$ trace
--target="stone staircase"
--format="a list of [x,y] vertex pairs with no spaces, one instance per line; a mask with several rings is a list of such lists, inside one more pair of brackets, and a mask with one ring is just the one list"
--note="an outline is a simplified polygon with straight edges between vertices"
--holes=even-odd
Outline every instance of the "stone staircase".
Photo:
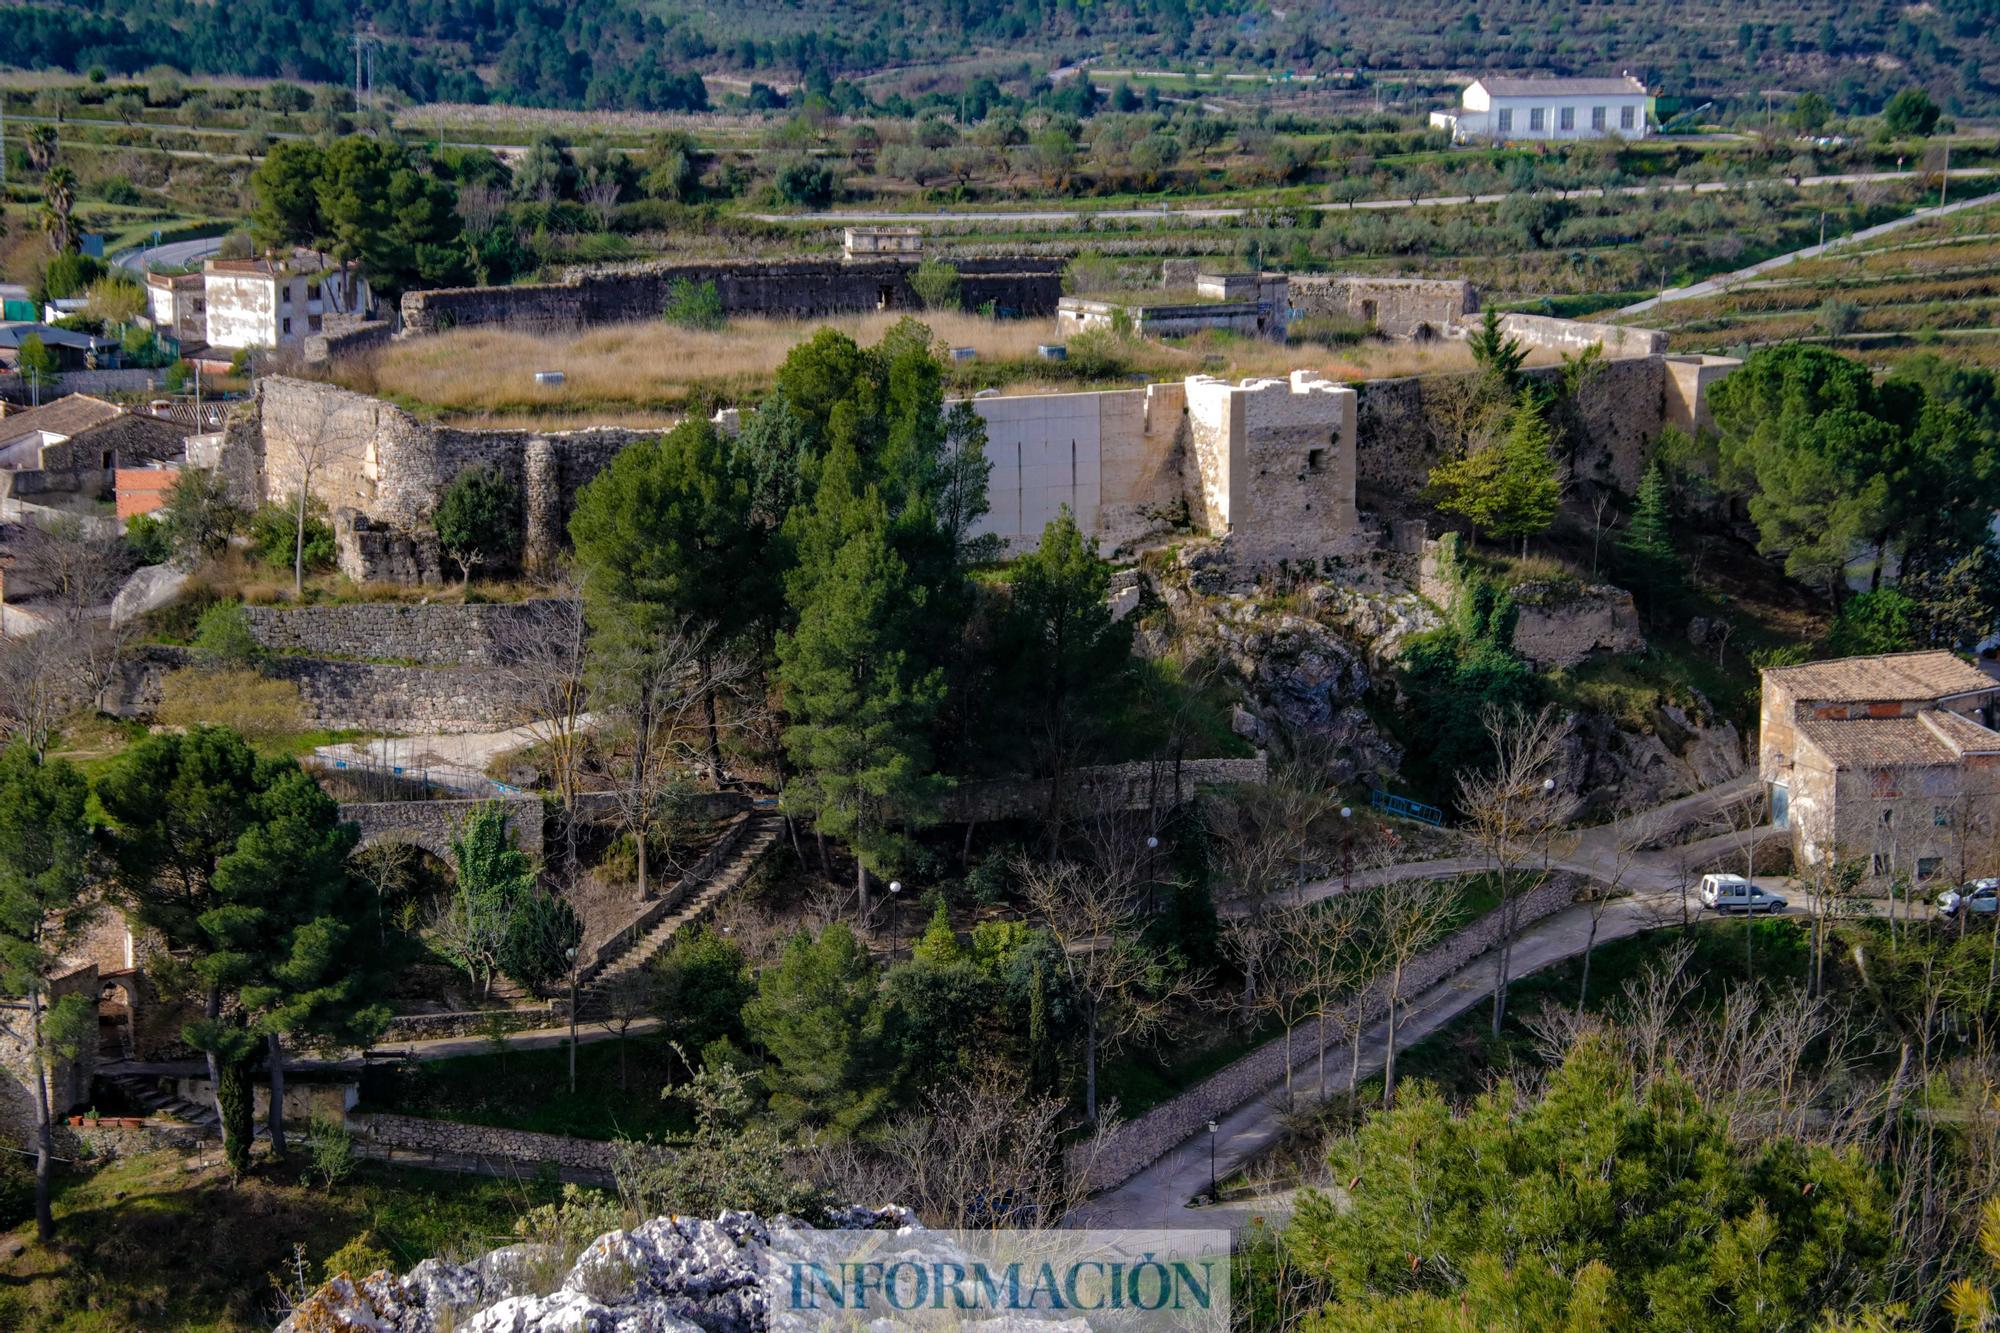
[[150,1114],[167,1116],[190,1125],[204,1136],[220,1137],[219,1119],[213,1106],[196,1104],[165,1090],[160,1075],[137,1072],[101,1071],[102,1075],[135,1103],[145,1108]]
[[717,864],[705,875],[682,881],[668,897],[663,915],[644,925],[622,949],[603,961],[579,992],[577,1007],[579,1019],[594,1019],[607,1013],[609,994],[631,974],[644,967],[667,945],[678,931],[705,918],[723,898],[745,881],[760,857],[776,843],[782,829],[782,818],[775,811],[761,810],[749,814]]

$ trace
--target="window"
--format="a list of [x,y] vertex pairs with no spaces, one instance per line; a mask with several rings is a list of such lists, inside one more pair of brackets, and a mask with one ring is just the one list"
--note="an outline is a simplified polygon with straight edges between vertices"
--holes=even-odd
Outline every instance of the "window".
[[1529,128],[1531,132],[1542,132],[1545,128],[1545,108],[1536,107],[1530,109],[1529,118]]
[[1308,449],[1307,458],[1307,472],[1320,472],[1324,462],[1325,450],[1320,448]]
[[1949,827],[1951,823],[1950,814],[1946,806],[1933,806],[1933,827]]
[[1563,131],[1572,131],[1575,127],[1575,108],[1570,106],[1559,107],[1559,129]]
[[1591,111],[1591,128],[1596,131],[1604,131],[1607,127],[1607,108],[1603,106],[1594,106]]
[[306,291],[306,297],[308,301],[318,300],[321,296],[321,285],[316,281],[308,283]]
[[292,331],[292,319],[286,316],[282,321],[282,333],[286,335],[290,335]]
[[1497,131],[1504,134],[1513,131],[1513,112],[1510,107],[1496,111],[1496,125]]
[[1878,852],[1873,854],[1871,861],[1871,873],[1877,876],[1889,874],[1893,865],[1892,859],[1888,854]]
[[1884,808],[1880,813],[1880,823],[1884,826],[1890,826],[1893,822],[1893,818],[1894,812],[1893,808]]
[[1933,878],[1939,871],[1942,865],[1942,857],[1920,857],[1917,862],[1917,877],[1921,880]]
[[1629,105],[1620,108],[1620,128],[1624,130],[1630,130],[1635,127],[1636,113],[1636,107]]

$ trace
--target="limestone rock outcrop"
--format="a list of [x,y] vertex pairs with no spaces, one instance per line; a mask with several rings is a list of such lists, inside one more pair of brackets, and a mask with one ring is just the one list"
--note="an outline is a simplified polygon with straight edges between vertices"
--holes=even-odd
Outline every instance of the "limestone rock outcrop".
[[[567,1267],[553,1247],[525,1243],[501,1248],[463,1264],[428,1258],[401,1278],[384,1270],[364,1276],[342,1275],[309,1296],[278,1326],[277,1333],[628,1333],[766,1333],[770,1328],[761,1283],[774,1231],[814,1229],[782,1214],[766,1222],[754,1214],[731,1211],[709,1220],[665,1216],[597,1237]],[[824,1230],[922,1230],[908,1210],[893,1206],[880,1209],[852,1207],[828,1210]]]

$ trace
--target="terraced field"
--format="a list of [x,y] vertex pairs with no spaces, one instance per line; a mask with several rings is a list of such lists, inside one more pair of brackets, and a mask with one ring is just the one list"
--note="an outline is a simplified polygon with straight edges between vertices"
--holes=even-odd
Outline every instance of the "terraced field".
[[1917,224],[1862,246],[1789,266],[1770,277],[1746,282],[1717,295],[1664,304],[1627,320],[1666,330],[1674,351],[1719,352],[1790,340],[1818,340],[1852,350],[1873,361],[1890,362],[1914,351],[1950,348],[1957,360],[2000,365],[2000,206],[1988,206]]

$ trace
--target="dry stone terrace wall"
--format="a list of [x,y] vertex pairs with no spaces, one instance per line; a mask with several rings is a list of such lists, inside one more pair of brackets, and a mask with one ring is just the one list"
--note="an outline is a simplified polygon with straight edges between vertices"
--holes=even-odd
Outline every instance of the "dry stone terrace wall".
[[381,603],[298,608],[244,607],[252,637],[274,653],[341,659],[375,659],[432,666],[482,667],[502,664],[507,658],[507,645],[516,636],[531,632],[557,604],[546,600],[512,604],[428,605]]
[[[279,656],[265,664],[266,675],[298,684],[307,720],[314,725],[391,733],[487,731],[511,725],[517,720],[506,702],[479,673],[450,668],[410,667],[376,663]],[[186,649],[148,644],[121,662],[104,697],[105,710],[124,717],[148,717],[158,705],[162,681],[167,673],[190,664],[192,656]]]
[[[887,309],[921,310],[922,303],[908,283],[912,265],[894,260],[848,262],[827,260],[772,263],[654,265],[632,270],[577,273],[563,283],[410,292],[401,299],[405,336],[441,332],[452,328],[495,324],[544,329],[569,329],[660,317],[675,282],[714,283],[726,314],[804,318]],[[956,259],[964,307],[974,310],[990,302],[1003,312],[1020,316],[1052,315],[1061,296],[1062,258]]]
[[[1262,755],[1248,759],[1190,759],[1179,764],[1142,762],[1082,768],[1069,778],[1067,800],[1077,808],[1115,810],[1176,805],[1194,797],[1203,786],[1261,782],[1267,774],[1267,760]],[[945,796],[939,813],[946,822],[982,821],[1039,815],[1048,809],[1050,783],[1040,779],[996,779],[962,783]]]
[[[1114,1130],[1096,1159],[1088,1163],[1090,1185],[1097,1190],[1112,1188],[1131,1178],[1206,1126],[1275,1087],[1285,1076],[1285,1053],[1283,1041],[1273,1039],[1196,1086]],[[1403,994],[1407,1000],[1454,973],[1497,944],[1502,936],[1501,912],[1495,911],[1457,932],[1417,959],[1405,972]],[[1516,931],[1564,908],[1574,900],[1580,881],[1575,875],[1559,873],[1515,901]],[[1317,1062],[1318,1026],[1308,1023],[1300,1026],[1291,1051],[1294,1070],[1307,1071]],[[1387,982],[1379,984],[1365,1023],[1372,1025],[1386,1012]],[[1345,1029],[1336,1022],[1329,1022],[1326,1037],[1329,1048],[1345,1046]]]
[[523,1163],[551,1162],[561,1167],[609,1174],[615,1167],[620,1150],[616,1143],[383,1113],[350,1114],[347,1125],[362,1139],[376,1146],[455,1156],[504,1159]]
[[387,841],[404,841],[449,859],[451,841],[474,812],[489,804],[497,804],[505,816],[512,841],[519,850],[538,857],[544,846],[544,811],[539,797],[526,796],[476,800],[420,800],[342,804],[340,818],[360,826],[362,844]]

